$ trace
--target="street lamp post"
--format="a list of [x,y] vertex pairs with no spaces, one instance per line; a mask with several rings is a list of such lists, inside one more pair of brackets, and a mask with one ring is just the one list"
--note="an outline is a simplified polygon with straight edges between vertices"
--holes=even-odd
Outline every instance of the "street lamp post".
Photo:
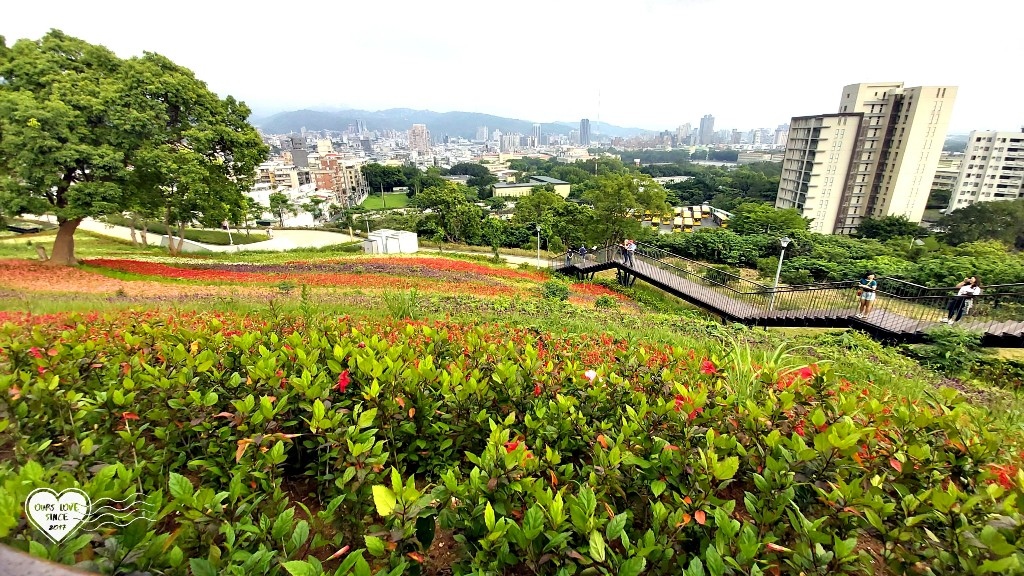
[[791,239],[787,237],[782,237],[779,241],[781,246],[781,250],[779,260],[777,271],[775,278],[769,307],[769,311],[773,311],[777,288],[779,283],[784,256],[786,248],[791,241]]
[[539,223],[536,225],[537,235],[537,253],[538,267],[542,267],[540,255],[541,238],[540,237],[541,227]]

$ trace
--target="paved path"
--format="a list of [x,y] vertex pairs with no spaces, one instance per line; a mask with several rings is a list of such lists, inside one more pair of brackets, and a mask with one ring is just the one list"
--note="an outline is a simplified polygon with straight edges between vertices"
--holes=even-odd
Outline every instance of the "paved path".
[[[215,245],[186,241],[198,247],[199,251],[220,252],[263,251],[282,251],[300,248],[320,248],[325,246],[349,243],[357,240],[347,234],[330,232],[318,230],[272,230],[273,238],[269,240],[248,244],[224,245]],[[113,225],[91,219],[86,219],[80,224],[79,229],[120,239],[131,240],[131,231],[128,227]],[[149,233],[148,237],[151,243],[162,238],[164,235]],[[253,230],[251,234],[265,234],[265,232]],[[244,234],[243,230],[238,234]]]

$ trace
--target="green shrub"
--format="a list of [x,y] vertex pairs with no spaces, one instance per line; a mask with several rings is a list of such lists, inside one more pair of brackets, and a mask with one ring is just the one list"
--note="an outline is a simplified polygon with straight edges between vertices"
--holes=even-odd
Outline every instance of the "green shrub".
[[618,303],[617,299],[611,296],[603,295],[598,297],[595,301],[595,307],[598,308],[609,309],[613,309],[618,308]]
[[976,333],[948,326],[941,326],[929,331],[927,335],[927,344],[908,348],[912,355],[917,357],[922,364],[951,377],[965,377],[977,363],[987,356],[981,346],[981,335]]
[[566,283],[556,279],[552,279],[543,283],[541,287],[541,292],[544,298],[563,301],[568,299],[569,295],[569,288]]
[[419,300],[417,292],[414,288],[408,291],[384,291],[383,298],[386,306],[391,316],[397,319],[414,319],[418,318]]

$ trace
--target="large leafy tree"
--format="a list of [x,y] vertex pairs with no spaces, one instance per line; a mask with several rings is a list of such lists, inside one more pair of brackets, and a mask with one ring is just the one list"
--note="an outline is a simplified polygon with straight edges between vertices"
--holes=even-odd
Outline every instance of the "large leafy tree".
[[954,211],[941,218],[937,226],[946,231],[945,238],[948,243],[955,246],[960,244],[982,240],[999,240],[1018,249],[1024,249],[1024,199],[1009,201],[980,202]]
[[797,210],[793,209],[780,210],[768,204],[760,203],[743,203],[736,208],[730,221],[730,228],[740,234],[762,233],[767,234],[792,234],[796,232],[807,230],[810,221],[802,216]]
[[621,171],[602,174],[594,179],[591,186],[584,195],[585,200],[589,202],[593,208],[590,230],[592,237],[600,243],[617,242],[629,236],[638,236],[640,231],[640,224],[633,216],[637,211],[649,210],[660,212],[666,209],[666,192],[664,188],[647,175],[634,172]]
[[884,242],[892,238],[905,237],[922,237],[928,235],[928,231],[900,214],[899,216],[888,216],[880,218],[865,218],[857,228],[857,235],[864,238],[873,238]]
[[0,184],[5,210],[12,213],[54,213],[60,225],[49,262],[62,265],[74,264],[74,232],[84,218],[128,211],[147,213],[162,212],[166,224],[186,224],[194,220],[236,219],[243,206],[243,192],[251,185],[256,165],[266,156],[266,148],[247,120],[251,110],[231,97],[221,100],[188,70],[155,53],[123,61],[106,49],[53,30],[38,41],[22,40],[0,51]]
[[366,179],[368,188],[372,191],[376,192],[382,189],[386,191],[392,191],[396,187],[407,185],[405,176],[401,167],[397,166],[387,166],[376,163],[368,163],[361,166],[361,171]]
[[129,199],[129,206],[139,205],[162,213],[167,228],[177,222],[179,229],[179,239],[176,248],[172,238],[168,242],[170,251],[175,254],[181,247],[184,225],[195,220],[208,223],[240,220],[245,209],[245,193],[252,185],[257,164],[266,157],[267,148],[247,120],[249,108],[231,97],[220,99],[188,70],[157,54],[147,53],[141,57],[128,60],[123,64],[124,106],[132,116],[133,125],[142,127],[143,141],[134,154],[129,184],[133,193]]
[[8,49],[0,38],[0,193],[6,214],[54,214],[60,224],[49,262],[56,264],[74,264],[74,232],[85,217],[120,211],[126,202],[124,187],[130,162],[129,151],[137,147],[141,139],[117,102],[123,95],[121,76],[122,61],[110,51],[52,30],[39,41],[21,40]]

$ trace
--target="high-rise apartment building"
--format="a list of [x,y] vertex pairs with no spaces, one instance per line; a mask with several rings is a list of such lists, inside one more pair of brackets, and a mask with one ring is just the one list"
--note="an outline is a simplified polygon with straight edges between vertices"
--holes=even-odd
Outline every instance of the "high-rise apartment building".
[[683,145],[687,142],[690,135],[692,129],[690,124],[686,123],[678,127],[676,131],[676,137],[677,145]]
[[[776,208],[795,208],[814,219],[812,230],[825,233],[848,234],[856,231],[862,219],[901,215],[916,223],[921,221],[944,140],[957,88],[948,86],[903,87],[902,83],[864,83],[845,86],[840,102],[840,114],[862,114],[856,137],[850,150],[829,148],[836,136],[825,123],[810,132],[811,143],[795,137],[795,124],[791,123],[783,168],[784,172],[776,202]],[[786,170],[796,170],[797,166],[791,159],[818,150],[822,146],[828,147],[830,156],[851,158],[845,170],[835,166],[826,174],[821,164],[801,165],[797,180],[785,177]],[[823,177],[842,178],[843,186],[830,188],[827,194],[818,182]],[[835,115],[809,116],[823,121]],[[829,143],[812,142],[823,137],[830,138]]]
[[968,206],[972,203],[1005,200],[1013,200],[1024,197],[1024,129],[1020,132],[976,131],[971,132],[947,212]]
[[575,145],[579,145],[581,141],[580,133],[578,130],[572,129],[569,133],[569,140],[570,144]]
[[823,233],[832,233],[831,224],[835,222],[839,214],[840,199],[843,195],[857,142],[863,114],[859,113],[842,113],[814,116],[796,117],[791,120],[786,151],[784,156],[776,205],[779,209],[798,208],[806,218],[812,218],[811,230]]
[[534,146],[538,146],[541,144],[542,132],[542,128],[540,123],[534,123],[533,126],[533,131],[532,135],[534,142]]
[[784,124],[779,126],[775,131],[773,143],[774,147],[779,148],[784,148],[787,144],[790,126],[789,124]]
[[477,128],[475,140],[483,142],[487,141],[489,136],[488,127],[482,126]]
[[589,146],[591,142],[591,130],[590,123],[589,119],[583,118],[580,123],[579,138],[579,143],[583,146]]
[[714,133],[714,117],[708,113],[707,115],[703,116],[700,122],[698,137],[698,144],[703,145],[708,145],[713,143]]
[[429,132],[425,124],[414,124],[409,131],[408,140],[410,149],[427,155],[431,149],[431,142]]
[[292,134],[281,139],[280,143],[283,152],[288,153],[291,158],[292,164],[299,168],[308,168],[308,151],[305,137],[301,135]]

